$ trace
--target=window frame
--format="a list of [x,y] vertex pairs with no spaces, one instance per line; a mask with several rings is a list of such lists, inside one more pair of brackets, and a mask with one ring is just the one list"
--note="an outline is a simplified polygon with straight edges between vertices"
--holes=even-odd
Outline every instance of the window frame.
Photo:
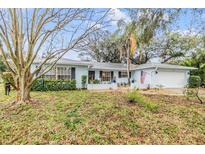
[[60,80],[71,80],[71,67],[62,66],[58,66],[56,67],[57,71],[57,79]]
[[[120,78],[127,78],[128,76],[127,72],[125,71],[121,71]],[[126,75],[125,76],[125,74],[126,74]]]
[[[104,82],[110,82],[112,80],[112,76],[111,73],[112,75],[111,71],[102,71],[101,81]],[[106,75],[108,76],[103,76]]]

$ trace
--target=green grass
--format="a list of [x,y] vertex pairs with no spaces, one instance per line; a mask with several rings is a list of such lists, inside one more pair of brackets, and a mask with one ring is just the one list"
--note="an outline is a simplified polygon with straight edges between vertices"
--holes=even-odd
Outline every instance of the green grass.
[[141,105],[148,110],[155,112],[157,112],[159,108],[159,105],[158,105],[154,102],[141,95],[138,91],[132,91],[134,92],[129,92],[128,94],[128,98],[130,102],[132,102],[137,103]]
[[[205,144],[205,105],[200,104],[195,101],[188,101],[183,97],[148,95],[135,95],[134,97],[137,101],[137,103],[129,103],[128,94],[119,92],[104,92],[76,91],[41,92],[32,92],[31,96],[36,99],[39,103],[31,104],[17,104],[12,106],[8,106],[15,97],[15,93],[12,91],[10,96],[5,96],[2,87],[0,89],[0,144]],[[153,105],[157,107],[157,112],[153,112]]]

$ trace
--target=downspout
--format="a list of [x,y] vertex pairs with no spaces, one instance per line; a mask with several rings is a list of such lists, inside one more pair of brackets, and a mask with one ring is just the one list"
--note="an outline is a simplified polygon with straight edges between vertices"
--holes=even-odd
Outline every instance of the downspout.
[[[151,72],[151,80],[150,80],[150,86],[152,87],[153,85],[152,85],[152,82],[153,82],[153,72],[154,72],[154,75],[156,75],[156,73],[158,69],[158,67],[155,67],[154,71]],[[154,78],[156,84],[156,78]],[[155,76],[154,76],[155,77]]]

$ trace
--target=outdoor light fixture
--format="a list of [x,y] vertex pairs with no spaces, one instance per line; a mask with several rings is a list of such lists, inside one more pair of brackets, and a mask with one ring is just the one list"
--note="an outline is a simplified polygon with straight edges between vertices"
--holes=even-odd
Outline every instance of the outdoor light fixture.
[[155,71],[155,74],[158,74],[158,71]]

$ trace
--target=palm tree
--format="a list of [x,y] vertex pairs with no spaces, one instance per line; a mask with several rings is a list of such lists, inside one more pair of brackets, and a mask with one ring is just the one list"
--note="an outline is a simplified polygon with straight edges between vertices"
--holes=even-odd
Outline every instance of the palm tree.
[[[139,62],[137,63],[141,63],[141,61],[144,55],[143,54],[146,45],[150,45],[149,44],[154,37],[157,30],[161,29],[165,29],[167,24],[171,21],[167,20],[169,21],[164,20],[164,16],[166,12],[166,10],[162,9],[143,9],[142,8],[141,13],[140,17],[137,10],[137,12],[133,12],[136,16],[136,18],[132,18],[131,22],[127,23],[121,19],[118,23],[118,29],[116,33],[116,34],[120,34],[122,39],[121,40],[120,48],[121,48],[120,53],[122,58],[126,57],[127,68],[128,80],[129,85],[130,83],[130,74],[129,76],[130,69],[131,57],[132,59],[136,51],[136,47],[139,54]],[[123,56],[123,54],[125,55],[127,56]]]
[[[130,69],[131,59],[129,58],[133,57],[136,51],[137,44],[136,27],[136,23],[134,22],[130,22],[132,23],[127,24],[125,28],[125,30],[122,36],[121,43],[122,41],[122,44],[120,52],[121,58],[125,58],[126,57],[127,69],[128,83],[130,86]],[[124,54],[125,56],[123,56]]]

